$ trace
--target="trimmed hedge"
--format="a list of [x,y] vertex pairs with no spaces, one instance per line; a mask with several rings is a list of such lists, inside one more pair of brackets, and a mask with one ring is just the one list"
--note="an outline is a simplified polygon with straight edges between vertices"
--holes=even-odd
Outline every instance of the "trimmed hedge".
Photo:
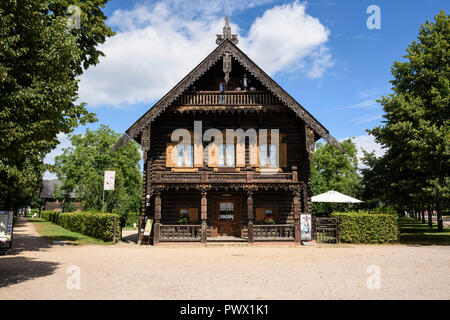
[[342,242],[355,243],[382,243],[391,242],[399,240],[399,235],[398,216],[395,214],[383,214],[379,213],[375,214],[351,212],[349,213],[335,213],[331,215],[339,218],[338,226],[339,230],[339,237]]
[[57,224],[58,219],[60,212],[52,211],[42,211],[41,214],[41,218],[42,218],[53,223]]
[[116,218],[116,241],[120,239],[121,230],[120,223],[120,218],[118,214],[90,212],[76,212],[62,213],[51,211],[42,211],[42,218],[53,223],[57,224],[66,229],[71,231],[76,232],[99,239],[105,241],[113,241],[114,235],[114,218]]

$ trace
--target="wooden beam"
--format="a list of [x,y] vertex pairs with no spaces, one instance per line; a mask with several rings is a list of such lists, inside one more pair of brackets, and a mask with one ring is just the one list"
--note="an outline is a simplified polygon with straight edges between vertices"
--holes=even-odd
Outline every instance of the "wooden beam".
[[201,242],[205,244],[207,243],[207,193],[206,191],[202,191],[201,194],[202,198],[201,199],[201,218],[202,222],[201,235]]
[[154,207],[155,213],[154,232],[153,242],[154,246],[159,244],[160,236],[160,229],[161,209],[161,201],[160,192],[156,190],[155,201],[155,209]]
[[254,217],[253,200],[253,191],[251,190],[250,189],[247,193],[247,199],[248,219],[248,239],[249,243],[253,243],[254,241],[254,234],[253,221]]
[[294,238],[296,243],[301,243],[301,239],[300,220],[300,190],[296,189],[294,189],[293,194],[293,202],[294,220],[294,224],[295,228],[294,233]]

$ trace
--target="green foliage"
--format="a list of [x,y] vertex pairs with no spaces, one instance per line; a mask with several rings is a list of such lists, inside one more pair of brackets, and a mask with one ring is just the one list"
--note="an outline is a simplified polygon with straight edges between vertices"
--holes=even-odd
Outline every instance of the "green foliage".
[[42,211],[42,218],[46,220],[59,225],[68,230],[79,233],[105,241],[112,241],[114,236],[114,218],[117,218],[116,233],[116,239],[120,239],[120,218],[118,215],[109,213],[89,212],[80,212],[62,213],[51,211]]
[[[77,125],[95,121],[95,115],[87,111],[84,104],[76,104],[78,87],[78,76],[82,74],[83,69],[98,62],[98,57],[102,53],[95,48],[113,34],[105,24],[105,18],[100,9],[108,0],[55,0],[51,1],[31,0],[1,0],[0,5],[0,99],[1,110],[0,115],[0,206],[9,209],[29,204],[39,191],[42,175],[49,167],[43,164],[44,156],[58,145],[57,133],[70,133]],[[79,5],[82,11],[80,30],[68,31],[66,8],[72,4]]]
[[120,136],[107,126],[102,125],[99,129],[92,131],[88,129],[84,134],[70,136],[72,147],[63,150],[63,154],[55,158],[55,166],[61,185],[58,192],[63,193],[59,196],[70,202],[70,193],[74,190],[75,198],[80,199],[84,209],[101,211],[104,174],[105,169],[116,171],[115,190],[111,191],[105,191],[105,211],[116,213],[122,216],[121,222],[123,226],[128,212],[139,212],[141,197],[141,183],[142,179],[139,166],[140,156],[138,145],[133,142],[119,148],[114,153],[110,153],[110,149],[116,143]]
[[[135,223],[138,225],[139,219],[139,215],[141,215],[137,212],[130,212],[126,214],[125,223],[124,227],[125,226],[128,227],[132,227],[134,222]],[[122,214],[121,217],[122,219]]]
[[398,218],[396,214],[373,214],[358,212],[351,212],[347,213],[333,213],[332,216],[338,217],[339,238],[342,242],[355,243],[381,243],[397,241],[399,238]]
[[[349,139],[342,142],[341,144],[345,152],[343,152],[336,147],[329,144],[324,145],[320,143],[316,143],[316,150],[313,154],[311,165],[311,182],[312,194],[317,195],[332,190],[340,192],[353,197],[358,196],[360,178],[357,172],[357,164],[358,162],[356,145]],[[313,203],[313,212],[330,212],[332,209],[337,210],[343,210],[350,207],[348,204]]]
[[431,206],[437,209],[439,215],[440,209],[448,208],[450,199],[450,177],[445,173],[450,171],[450,17],[442,10],[435,18],[435,22],[426,22],[419,30],[418,41],[413,41],[407,50],[406,62],[395,62],[392,71],[394,78],[391,82],[393,93],[379,100],[385,111],[385,124],[368,131],[388,150],[383,157],[378,159],[373,155],[366,155],[365,162],[369,169],[363,170],[365,197],[372,195],[384,201],[398,204],[418,211]]
[[62,211],[65,212],[73,212],[78,210],[78,208],[73,202],[69,201],[63,201],[62,206]]

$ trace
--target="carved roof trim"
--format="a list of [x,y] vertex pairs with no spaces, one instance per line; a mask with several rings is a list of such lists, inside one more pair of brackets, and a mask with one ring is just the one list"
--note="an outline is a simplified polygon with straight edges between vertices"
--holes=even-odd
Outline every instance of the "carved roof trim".
[[234,58],[266,87],[273,94],[309,126],[321,137],[329,137],[329,131],[291,96],[258,66],[244,53],[227,38],[199,64],[149,110],[130,127],[126,132],[131,138],[136,139],[148,124],[154,120],[196,81],[214,65],[222,57],[225,52],[231,53]]

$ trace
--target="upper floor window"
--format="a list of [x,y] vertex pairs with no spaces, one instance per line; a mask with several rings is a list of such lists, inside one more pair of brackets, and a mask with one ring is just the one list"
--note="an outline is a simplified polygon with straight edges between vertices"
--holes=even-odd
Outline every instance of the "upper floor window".
[[235,167],[235,145],[233,144],[223,144],[219,150],[219,166],[222,167],[226,167],[224,166],[231,167]]
[[177,167],[193,167],[193,145],[189,144],[185,145],[181,144],[177,146]]
[[[223,144],[219,146],[212,144],[207,149],[202,143],[198,146],[193,144],[173,143],[168,143],[166,149],[166,167],[173,168],[188,168],[201,167],[204,165],[211,167],[245,167],[248,162],[252,160],[251,166],[264,168],[287,167],[287,150],[286,135],[280,134],[280,140],[277,151],[277,145],[269,143],[258,145],[253,144],[247,148],[245,143],[234,143]],[[269,136],[266,141],[271,141]],[[257,159],[254,163],[252,159]],[[225,141],[225,132],[223,138]]]

